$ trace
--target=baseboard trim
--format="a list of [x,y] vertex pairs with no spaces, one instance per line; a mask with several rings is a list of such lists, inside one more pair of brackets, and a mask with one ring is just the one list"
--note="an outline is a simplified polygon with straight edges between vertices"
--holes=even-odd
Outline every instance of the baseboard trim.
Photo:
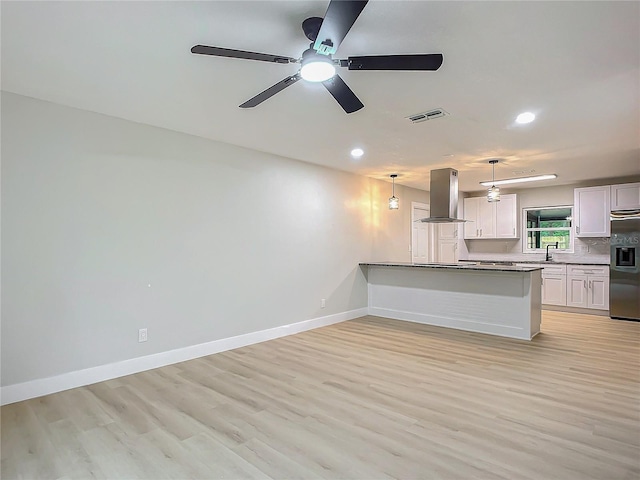
[[6,386],[0,388],[0,405],[5,405],[58,392],[149,370],[165,366],[278,338],[353,319],[367,315],[369,310],[365,307],[259,331],[177,349],[67,373],[59,375]]
[[609,310],[604,310],[576,307],[562,306],[542,304],[542,310],[556,311],[560,312],[571,313],[578,313],[583,314],[610,317]]
[[424,313],[409,312],[378,307],[369,307],[368,311],[370,315],[417,323],[434,326],[504,337],[523,340],[531,340],[532,334],[521,327],[515,326],[494,324],[432,315]]

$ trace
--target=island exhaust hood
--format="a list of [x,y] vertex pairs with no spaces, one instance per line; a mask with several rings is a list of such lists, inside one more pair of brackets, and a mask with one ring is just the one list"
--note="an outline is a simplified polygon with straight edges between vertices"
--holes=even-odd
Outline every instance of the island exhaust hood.
[[424,223],[459,223],[466,222],[466,220],[457,218],[458,194],[458,174],[457,170],[450,168],[431,170],[430,175],[430,217],[418,220]]

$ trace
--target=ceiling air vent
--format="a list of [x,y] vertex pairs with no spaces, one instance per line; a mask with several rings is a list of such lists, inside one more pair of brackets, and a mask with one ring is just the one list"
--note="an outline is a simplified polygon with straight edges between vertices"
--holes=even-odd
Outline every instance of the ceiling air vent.
[[445,110],[441,109],[434,109],[429,111],[413,115],[406,117],[408,119],[413,123],[419,123],[428,120],[443,117],[449,114]]

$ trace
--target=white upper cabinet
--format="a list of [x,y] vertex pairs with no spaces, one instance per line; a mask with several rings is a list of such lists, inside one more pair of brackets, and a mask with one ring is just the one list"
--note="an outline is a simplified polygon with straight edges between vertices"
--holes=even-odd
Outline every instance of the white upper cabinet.
[[610,237],[610,211],[611,189],[609,185],[596,187],[578,188],[574,189],[574,217],[577,237]]
[[486,197],[472,197],[464,199],[464,219],[468,221],[464,225],[464,239],[475,239],[518,238],[517,221],[517,197],[514,193],[501,196],[500,202],[488,202]]
[[464,219],[468,221],[465,223],[464,234],[464,239],[487,238],[495,238],[495,203],[487,201],[486,197],[472,197],[464,199]]
[[629,183],[627,184],[611,185],[611,211],[622,210],[631,210],[640,209],[640,183]]
[[464,214],[463,218],[467,221],[464,224],[464,239],[471,239],[480,238],[479,215],[479,197],[473,197],[471,198],[464,198],[463,202],[464,208]]
[[518,224],[517,194],[504,194],[496,205],[496,223],[495,236],[500,239],[509,238],[519,238]]

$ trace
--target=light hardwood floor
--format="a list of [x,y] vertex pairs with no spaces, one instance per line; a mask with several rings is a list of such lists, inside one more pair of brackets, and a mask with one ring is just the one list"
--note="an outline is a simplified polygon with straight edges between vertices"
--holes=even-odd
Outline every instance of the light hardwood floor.
[[640,479],[640,323],[558,312],[543,312],[543,331],[532,343],[373,317],[363,318],[163,368],[2,407],[1,478],[146,478],[233,478],[474,479]]

